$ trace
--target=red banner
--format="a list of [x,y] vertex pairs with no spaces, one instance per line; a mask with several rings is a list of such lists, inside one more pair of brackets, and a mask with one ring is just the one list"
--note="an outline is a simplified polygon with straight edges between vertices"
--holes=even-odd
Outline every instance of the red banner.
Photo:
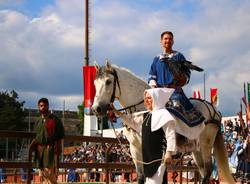
[[91,107],[93,104],[95,93],[95,89],[94,82],[96,74],[96,68],[93,66],[83,66],[83,70],[84,86],[84,113],[87,114],[91,115],[92,114],[91,109]]
[[218,106],[218,93],[217,95],[218,91],[217,88],[210,88],[210,92],[211,96],[210,94],[211,98],[211,103],[216,106]]

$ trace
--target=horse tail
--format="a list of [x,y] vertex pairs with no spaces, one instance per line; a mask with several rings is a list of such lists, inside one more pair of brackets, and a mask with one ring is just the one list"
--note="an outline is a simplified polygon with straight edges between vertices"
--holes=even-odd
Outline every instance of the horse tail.
[[228,157],[226,149],[224,145],[224,140],[222,135],[219,129],[216,136],[214,147],[214,150],[215,158],[218,164],[219,173],[221,173],[224,179],[227,183],[231,184],[235,183],[235,181],[231,174],[228,162]]

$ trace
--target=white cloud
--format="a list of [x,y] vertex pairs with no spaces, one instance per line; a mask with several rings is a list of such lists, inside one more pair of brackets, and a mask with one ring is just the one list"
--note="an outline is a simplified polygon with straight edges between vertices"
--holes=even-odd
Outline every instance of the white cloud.
[[44,97],[48,98],[50,105],[50,109],[53,110],[64,110],[72,110],[76,111],[78,110],[77,106],[82,104],[83,100],[83,95],[64,95],[66,96],[60,95],[51,95],[49,92],[48,94],[44,93],[40,93],[36,91],[22,92],[18,92],[17,90],[17,92],[19,95],[19,99],[21,99],[21,101],[25,101],[25,106],[28,108],[33,108],[33,109],[37,108],[37,103],[39,99]]
[[[44,86],[40,90],[45,92],[62,93],[69,91],[76,93],[77,90],[72,88],[67,89],[70,80],[72,84],[78,81],[80,86],[82,85],[81,78],[81,68],[82,64],[81,51],[83,35],[79,29],[79,27],[65,23],[55,14],[51,14],[50,16],[31,19],[24,15],[13,11],[1,11],[1,23],[0,32],[2,43],[0,47],[3,52],[0,57],[1,63],[1,70],[4,80],[1,81],[2,86],[8,88],[15,88],[26,91],[38,86]],[[71,70],[79,71],[79,73],[75,72],[69,76],[68,74],[72,72]],[[66,74],[68,77],[64,78]],[[26,81],[32,81],[29,83]]]
[[25,0],[0,0],[0,5],[10,5],[10,4],[14,5],[18,5],[22,4]]
[[[175,35],[175,49],[183,52],[187,59],[204,68],[206,72],[207,98],[210,86],[217,86],[221,94],[220,101],[221,110],[227,113],[233,113],[238,109],[233,107],[233,103],[237,103],[242,95],[243,82],[250,81],[249,74],[250,69],[249,56],[250,26],[249,1],[220,0],[210,1],[206,0],[200,1],[195,0],[172,2],[168,8],[165,1],[154,0],[139,4],[134,1],[120,1],[116,0],[102,1],[97,0],[92,4],[90,12],[92,13],[91,22],[91,61],[96,59],[98,63],[103,63],[105,58],[109,58],[114,63],[128,68],[138,75],[146,78],[153,56],[161,52],[159,38],[161,31],[172,30]],[[59,101],[63,98],[69,97],[68,101],[73,101],[78,104],[82,91],[82,75],[81,68],[83,64],[84,40],[84,1],[76,0],[56,0],[54,4],[44,8],[39,17],[31,18],[27,15],[14,11],[0,11],[0,35],[1,41],[0,48],[1,52],[0,61],[0,84],[2,88],[10,89],[14,88],[23,93],[36,92],[36,95],[44,94],[52,96]],[[185,87],[186,94],[190,94],[193,88],[203,88],[202,74],[193,73],[190,86]],[[193,7],[192,9],[184,8],[184,5]],[[152,8],[148,3],[153,3]]]

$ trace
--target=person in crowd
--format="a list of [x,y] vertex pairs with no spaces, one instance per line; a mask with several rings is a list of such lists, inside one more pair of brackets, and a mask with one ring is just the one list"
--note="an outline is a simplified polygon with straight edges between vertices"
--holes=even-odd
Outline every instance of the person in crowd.
[[213,184],[218,184],[221,182],[219,181],[218,168],[217,162],[214,157],[213,155],[212,157],[213,169],[211,177],[213,178],[210,180],[210,183]]
[[237,118],[234,119],[235,121],[234,129],[239,135],[242,131],[241,125],[240,127],[238,120],[237,122]]
[[[2,167],[0,167],[0,183],[5,183],[6,177],[6,169]],[[4,162],[4,158],[3,160],[1,157],[0,162]]]
[[38,102],[38,108],[41,115],[37,121],[35,127],[36,133],[36,137],[32,142],[30,146],[35,150],[35,161],[36,165],[40,170],[41,175],[44,179],[46,183],[57,184],[57,171],[61,145],[64,134],[64,128],[61,120],[52,113],[49,112],[49,102],[47,98],[41,98]]
[[122,129],[118,135],[118,138],[122,140],[125,140],[126,138],[124,134],[123,135],[123,131]]
[[20,168],[21,180],[22,183],[25,183],[27,179],[27,172],[26,174],[27,170],[26,168]]
[[241,147],[241,148],[238,152],[239,163],[238,167],[239,175],[241,183],[245,183],[249,184],[250,182],[250,133],[246,138],[244,142]]
[[69,168],[68,175],[67,182],[79,182],[79,174],[77,173],[75,168],[71,168],[70,170]]

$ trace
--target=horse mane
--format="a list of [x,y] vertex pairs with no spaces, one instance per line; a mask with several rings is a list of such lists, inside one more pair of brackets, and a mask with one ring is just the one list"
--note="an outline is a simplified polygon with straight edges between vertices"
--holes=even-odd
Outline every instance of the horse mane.
[[137,82],[144,83],[147,85],[148,85],[147,82],[137,75],[133,73],[133,72],[126,68],[117,66],[118,65],[112,65],[112,67],[119,70],[124,73],[126,73],[128,77],[133,78],[133,80],[136,80]]
[[[147,82],[142,79],[138,76],[128,69],[123,67],[120,67],[116,65],[112,64],[111,67],[112,65],[112,70],[118,70],[124,74],[128,77],[131,78],[139,83],[143,83],[147,86],[150,87],[147,83]],[[105,66],[101,66],[97,71],[96,73],[96,77],[97,79],[100,78],[104,77],[106,75],[110,74],[111,70]]]

